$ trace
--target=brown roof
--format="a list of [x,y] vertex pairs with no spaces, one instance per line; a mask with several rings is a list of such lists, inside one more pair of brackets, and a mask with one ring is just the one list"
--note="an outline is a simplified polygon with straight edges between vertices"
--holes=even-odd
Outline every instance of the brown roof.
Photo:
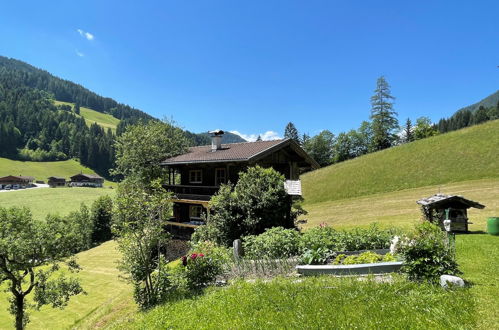
[[248,161],[255,161],[267,155],[272,152],[288,146],[290,146],[314,168],[320,167],[297,143],[290,139],[263,141],[237,143],[227,144],[223,144],[221,149],[213,152],[210,145],[206,146],[190,147],[187,153],[164,160],[161,164],[166,165],[186,164],[195,163],[203,163]]
[[17,176],[7,175],[9,176],[1,177],[0,180],[15,179],[26,181],[33,181],[35,178],[31,176]]
[[83,176],[89,179],[103,179],[102,177],[96,174],[83,174],[79,173],[81,174],[77,174],[73,176],[70,177],[72,178],[80,176]]
[[481,209],[485,208],[485,206],[477,202],[464,198],[463,196],[455,195],[436,194],[427,198],[424,198],[418,201],[417,200],[417,204],[424,206],[437,205],[455,201],[463,204],[469,208],[470,207]]

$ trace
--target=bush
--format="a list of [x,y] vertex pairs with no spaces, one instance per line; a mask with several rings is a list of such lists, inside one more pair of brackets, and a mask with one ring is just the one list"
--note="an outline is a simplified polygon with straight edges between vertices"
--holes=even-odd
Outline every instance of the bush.
[[424,222],[416,227],[415,231],[407,237],[403,238],[396,251],[404,257],[405,261],[402,271],[406,273],[411,280],[437,282],[442,274],[457,275],[461,273],[459,270],[452,251],[448,243],[447,234],[441,230],[438,226],[428,222]]
[[102,196],[93,202],[91,210],[91,219],[93,223],[92,242],[97,243],[104,242],[112,238],[111,228],[112,218],[112,213],[113,203],[111,197],[107,196]]
[[243,249],[245,257],[251,259],[262,259],[267,258],[276,259],[287,258],[298,255],[300,235],[298,231],[294,229],[285,229],[282,227],[276,227],[266,230],[263,234],[257,235],[251,235],[243,237]]
[[265,169],[257,166],[249,168],[246,172],[239,173],[239,179],[236,185],[222,185],[217,194],[213,196],[210,202],[210,208],[213,213],[209,218],[206,225],[197,231],[193,238],[197,240],[212,240],[224,246],[230,246],[234,240],[247,235],[256,235],[262,233],[268,228],[280,226],[286,228],[293,228],[295,219],[297,213],[291,211],[291,201],[285,190],[283,183],[286,178],[272,168]]
[[381,230],[376,224],[372,224],[369,228],[358,228],[348,231],[336,231],[331,227],[324,225],[305,231],[300,241],[300,248],[302,252],[324,248],[335,252],[377,249],[389,248],[391,239],[396,231],[392,229],[386,230]]
[[202,253],[194,253],[183,257],[182,258],[182,264],[184,267],[184,277],[185,277],[188,289],[193,290],[197,290],[205,287],[215,282],[217,276],[221,274],[223,270],[222,266],[219,261]]

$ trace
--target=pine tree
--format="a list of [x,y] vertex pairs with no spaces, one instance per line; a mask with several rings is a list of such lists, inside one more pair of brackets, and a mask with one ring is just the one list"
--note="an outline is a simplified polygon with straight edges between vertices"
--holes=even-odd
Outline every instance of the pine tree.
[[404,129],[404,142],[407,143],[408,143],[414,140],[413,131],[413,127],[410,118],[407,118],[406,123]]
[[292,122],[289,122],[286,126],[285,128],[284,135],[285,138],[293,139],[295,142],[300,143],[300,141],[298,131],[295,126]]
[[255,140],[258,141],[262,141],[261,135],[258,135],[257,139]]
[[391,94],[390,87],[385,78],[382,76],[377,79],[377,86],[375,90],[375,94],[371,97],[371,115],[373,135],[372,148],[375,151],[385,149],[391,147],[397,139],[395,132],[398,128],[398,121],[396,117],[397,113],[393,109],[393,102],[389,101],[395,99]]
[[74,107],[73,108],[73,112],[78,115],[80,115],[80,107],[78,103],[75,103]]

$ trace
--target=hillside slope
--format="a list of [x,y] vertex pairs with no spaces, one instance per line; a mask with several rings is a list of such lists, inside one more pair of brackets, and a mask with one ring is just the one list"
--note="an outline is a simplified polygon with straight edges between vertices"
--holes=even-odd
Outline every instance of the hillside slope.
[[481,100],[478,102],[463,108],[457,111],[467,110],[472,111],[472,112],[476,110],[481,106],[486,107],[484,108],[494,107],[498,105],[499,101],[499,90],[494,93]]
[[[89,128],[91,124],[96,123],[102,127],[106,129],[110,127],[114,133],[120,121],[120,120],[116,118],[109,114],[102,113],[86,107],[80,107],[80,116],[84,118],[87,125]],[[54,105],[68,105],[72,108],[74,107],[74,103],[58,101],[54,101]]]
[[[13,160],[5,158],[0,158],[0,176],[13,175],[18,175],[33,176],[37,180],[46,181],[49,176],[60,176],[69,179],[70,176],[80,173],[91,174],[96,174],[93,170],[80,164],[79,162],[73,159],[62,161],[41,162],[21,161]],[[105,186],[112,183],[108,181],[105,181]]]
[[306,174],[302,176],[303,195],[307,204],[336,200],[412,188],[486,178],[499,178],[499,119],[475,126],[381,151],[320,169]]

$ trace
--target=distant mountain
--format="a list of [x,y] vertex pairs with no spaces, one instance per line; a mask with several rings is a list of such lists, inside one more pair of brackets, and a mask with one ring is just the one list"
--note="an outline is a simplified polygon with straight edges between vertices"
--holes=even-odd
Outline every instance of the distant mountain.
[[473,112],[478,109],[479,109],[480,106],[484,106],[482,107],[487,108],[495,107],[498,105],[499,101],[499,90],[494,93],[490,95],[478,102],[468,106],[461,109],[457,111],[464,111],[468,110],[472,112]]
[[[245,139],[238,135],[225,131],[225,132],[222,136],[222,143],[225,144],[232,143],[249,142],[245,140]],[[203,133],[199,133],[196,135],[203,137],[205,141],[207,141],[208,142],[203,145],[211,144],[211,134],[207,132]]]

